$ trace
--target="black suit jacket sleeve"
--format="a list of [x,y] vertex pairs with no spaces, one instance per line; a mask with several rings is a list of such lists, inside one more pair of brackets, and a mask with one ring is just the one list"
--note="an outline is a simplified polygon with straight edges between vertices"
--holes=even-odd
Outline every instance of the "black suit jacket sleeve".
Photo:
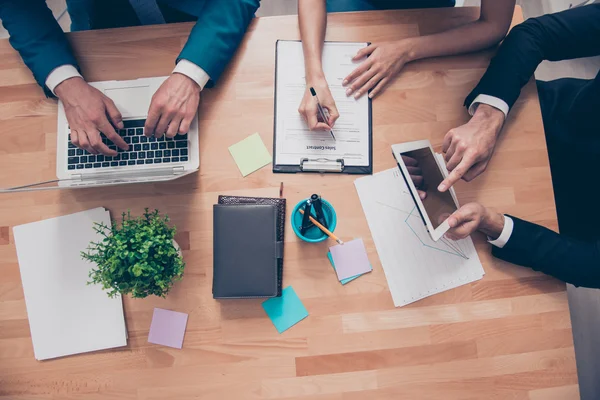
[[503,248],[493,247],[492,254],[496,257],[515,264],[526,266],[553,276],[563,281],[579,286],[600,288],[600,242],[583,242],[554,232],[541,226],[527,222],[511,216],[514,222],[513,232],[509,240]]
[[476,88],[468,95],[464,103],[467,108],[480,93],[503,99],[511,108],[519,95],[521,88],[528,82],[538,65],[544,60],[554,61],[584,57],[600,54],[600,3],[576,8],[557,13],[529,19],[513,28],[505,39]]

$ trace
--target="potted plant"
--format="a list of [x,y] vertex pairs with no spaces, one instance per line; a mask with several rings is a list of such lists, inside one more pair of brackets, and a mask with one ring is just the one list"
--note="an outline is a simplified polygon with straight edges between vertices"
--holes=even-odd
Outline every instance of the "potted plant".
[[185,265],[183,261],[179,247],[174,240],[175,227],[169,227],[169,216],[162,217],[157,210],[150,212],[146,208],[142,217],[132,218],[129,212],[123,213],[120,225],[113,221],[112,228],[102,223],[96,224],[94,228],[104,238],[100,241],[91,243],[86,252],[82,252],[82,257],[96,264],[96,268],[89,272],[91,280],[88,284],[101,284],[103,289],[108,291],[109,298],[119,294],[126,295],[130,294],[133,298],[143,298],[153,294],[164,298],[172,286],[173,282],[182,278]]

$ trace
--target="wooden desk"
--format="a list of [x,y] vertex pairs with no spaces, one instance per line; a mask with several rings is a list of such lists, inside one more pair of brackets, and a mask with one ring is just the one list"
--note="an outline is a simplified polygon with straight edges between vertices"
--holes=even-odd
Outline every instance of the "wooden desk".
[[[272,146],[274,60],[275,40],[299,38],[295,16],[256,19],[230,68],[216,87],[203,93],[201,109],[201,173],[172,182],[93,189],[0,195],[0,397],[9,399],[81,398],[158,399],[243,399],[247,398],[358,399],[479,399],[494,396],[499,399],[577,399],[577,380],[565,285],[542,274],[493,259],[483,237],[474,238],[486,272],[484,280],[395,309],[353,183],[354,175],[279,175],[266,168],[243,179],[228,152],[228,146],[257,131],[268,146]],[[114,216],[129,208],[138,214],[147,206],[169,214],[177,226],[187,265],[184,280],[176,285],[167,299],[124,300],[129,336],[128,348],[43,362],[34,361],[11,226],[91,208],[106,206]],[[299,200],[317,191],[336,206],[339,218],[338,233],[345,238],[364,237],[375,271],[346,286],[339,285],[325,256],[327,244],[309,245],[299,241],[287,226],[285,250],[285,285],[293,285],[311,316],[280,336],[256,301],[213,301],[211,294],[212,266],[212,206],[220,193],[277,196],[280,181],[284,181],[289,210]],[[447,131],[469,119],[462,102],[484,71],[494,51],[410,63],[384,95],[374,101],[374,167],[377,172],[394,166],[390,144],[426,138],[439,148]],[[498,209],[556,229],[556,218],[540,110],[534,83],[529,83],[512,111],[487,173],[470,184],[459,183],[457,191],[462,204],[475,199]],[[45,98],[7,41],[0,42],[0,180],[4,186],[16,176],[29,181],[54,177],[55,159],[56,102]],[[169,74],[192,25],[178,25],[69,34],[87,80],[129,79]],[[479,9],[460,8],[443,10],[383,12],[330,15],[328,40],[380,41],[434,32],[475,19]],[[190,313],[183,351],[146,343],[153,308],[157,306]],[[523,21],[518,9],[514,22]]]

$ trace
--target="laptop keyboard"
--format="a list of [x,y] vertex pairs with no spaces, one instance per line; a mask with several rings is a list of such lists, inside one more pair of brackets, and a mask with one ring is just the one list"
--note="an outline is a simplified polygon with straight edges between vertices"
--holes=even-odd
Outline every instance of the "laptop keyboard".
[[102,135],[103,143],[119,153],[115,156],[94,155],[84,150],[77,148],[71,141],[70,133],[68,137],[68,170],[85,169],[102,169],[106,168],[139,165],[170,164],[188,161],[189,151],[188,135],[178,135],[173,138],[167,138],[163,135],[160,139],[153,137],[149,138],[144,135],[144,127],[145,119],[140,120],[123,120],[124,128],[116,131],[129,146],[129,150],[125,151],[119,148]]

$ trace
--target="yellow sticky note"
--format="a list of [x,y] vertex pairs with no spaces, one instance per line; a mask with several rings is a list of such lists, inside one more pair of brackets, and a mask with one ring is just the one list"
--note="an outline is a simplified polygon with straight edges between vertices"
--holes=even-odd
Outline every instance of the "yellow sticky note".
[[272,158],[269,152],[265,146],[259,134],[256,133],[229,147],[229,150],[237,165],[240,171],[244,177],[257,170],[271,163]]

